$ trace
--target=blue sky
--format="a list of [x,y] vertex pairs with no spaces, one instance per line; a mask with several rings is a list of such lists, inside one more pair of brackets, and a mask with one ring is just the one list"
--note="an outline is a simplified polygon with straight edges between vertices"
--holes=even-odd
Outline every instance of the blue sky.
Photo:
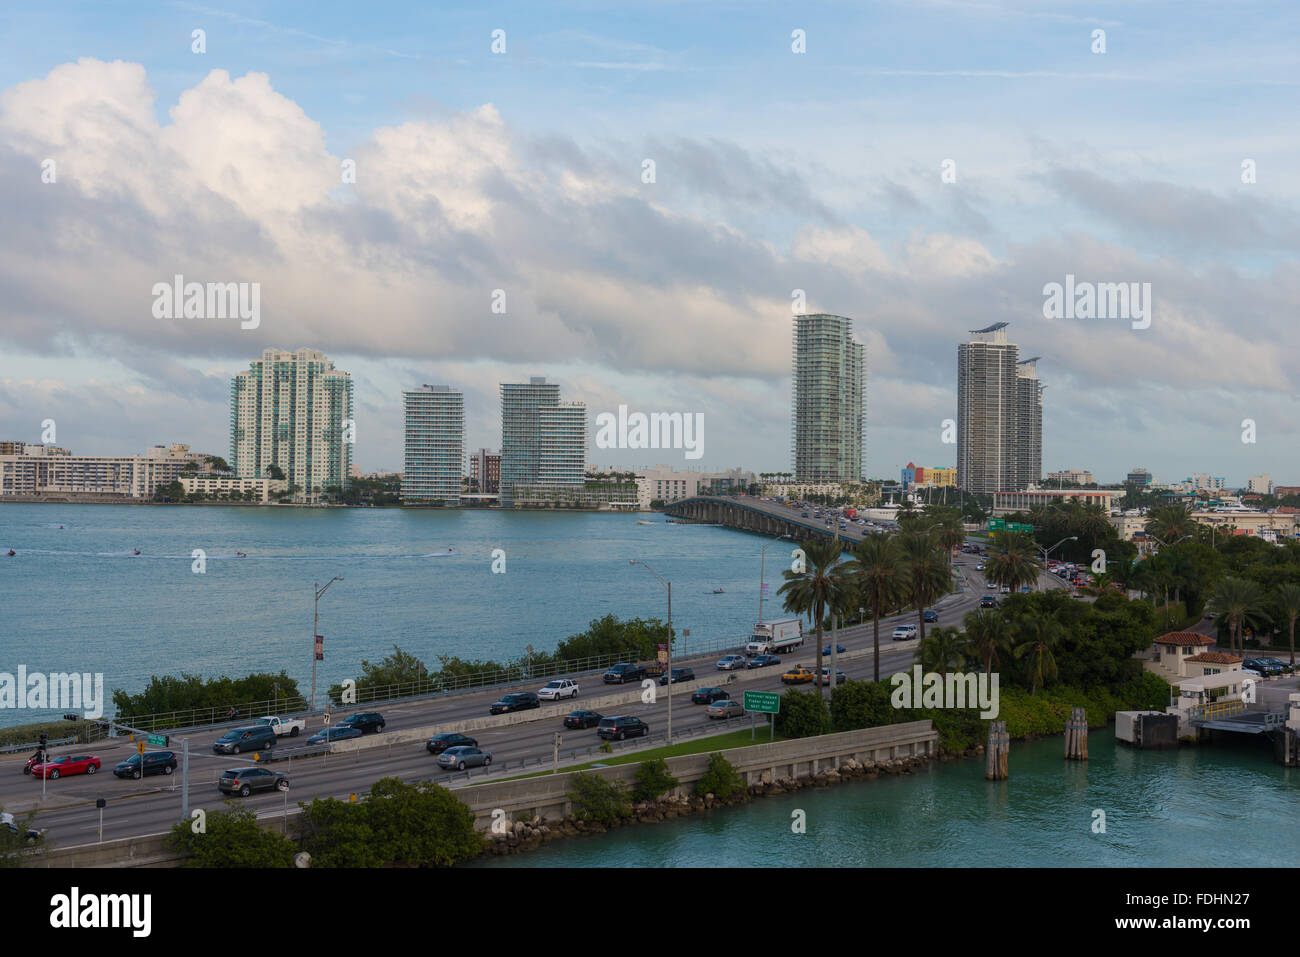
[[[1287,3],[920,3],[155,4],[73,3],[6,12],[0,22],[0,213],[0,432],[34,441],[41,419],[55,417],[74,452],[122,452],[173,440],[224,452],[228,377],[266,347],[317,347],[357,377],[358,459],[365,469],[401,466],[400,388],[447,381],[467,391],[468,447],[499,444],[496,382],[545,373],[597,412],[618,406],[705,413],[705,466],[789,467],[789,291],[807,289],[809,306],[854,317],[869,354],[868,472],[892,477],[903,463],[953,464],[938,432],[953,408],[956,346],[967,330],[1003,320],[1046,384],[1044,470],[1081,466],[1110,479],[1142,464],[1166,480],[1205,470],[1239,483],[1261,471],[1299,482],[1293,318],[1299,297],[1297,8]],[[261,281],[267,316],[258,331],[160,324],[148,315],[148,287],[178,271],[200,279]],[[1088,280],[1152,282],[1157,303],[1152,329],[1044,319],[1041,287],[1071,273]],[[495,287],[511,293],[509,317],[492,317],[482,305]],[[639,453],[591,451],[596,464],[652,464]],[[358,184],[341,185],[335,172],[345,157],[358,161]],[[41,184],[39,163],[57,157],[59,183]],[[1239,442],[1244,417],[1258,421],[1258,443]],[[207,53],[191,52],[191,30],[206,30]],[[490,53],[494,29],[505,30],[506,54]],[[805,31],[807,53],[791,52],[793,30]],[[656,161],[656,182],[640,181],[644,159]],[[1244,159],[1255,161],[1258,181],[1242,183]],[[941,182],[940,164],[951,159],[957,182]],[[1105,53],[1092,53],[1095,29],[1105,30]]]

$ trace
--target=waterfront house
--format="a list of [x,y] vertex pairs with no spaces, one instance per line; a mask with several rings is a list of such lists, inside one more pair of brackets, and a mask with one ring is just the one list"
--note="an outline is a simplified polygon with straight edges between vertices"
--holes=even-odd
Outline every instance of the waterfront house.
[[1145,668],[1167,680],[1171,686],[1171,713],[1185,712],[1190,708],[1226,699],[1241,699],[1243,688],[1242,658],[1231,654],[1210,650],[1214,643],[1210,637],[1194,632],[1182,631],[1169,633],[1155,638],[1152,650],[1142,657]]

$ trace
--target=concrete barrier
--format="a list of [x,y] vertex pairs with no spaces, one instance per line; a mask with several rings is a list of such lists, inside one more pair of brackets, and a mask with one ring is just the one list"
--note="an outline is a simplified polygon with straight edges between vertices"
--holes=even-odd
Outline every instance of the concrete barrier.
[[[913,722],[725,750],[720,752],[745,778],[748,785],[786,777],[797,778],[814,776],[820,771],[837,767],[849,757],[867,765],[892,759],[933,755],[937,749],[938,735],[929,719]],[[503,812],[509,820],[518,813],[556,820],[569,816],[573,809],[566,793],[575,771],[457,788],[454,793],[474,811],[477,828],[485,830],[491,826],[494,811]],[[678,794],[704,775],[712,752],[670,758],[665,762],[679,782]],[[606,780],[632,784],[640,761],[588,771]]]
[[179,867],[183,856],[175,852],[167,850],[164,845],[169,834],[155,834],[64,848],[55,848],[33,860],[29,866],[48,868],[147,867]]

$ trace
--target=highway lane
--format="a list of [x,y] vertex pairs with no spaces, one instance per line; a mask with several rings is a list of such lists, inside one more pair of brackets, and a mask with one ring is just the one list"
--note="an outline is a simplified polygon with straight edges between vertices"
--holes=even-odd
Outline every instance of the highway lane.
[[[95,840],[99,821],[94,798],[106,797],[105,840],[162,831],[180,816],[180,775],[135,781],[112,778],[111,765],[131,754],[129,746],[120,744],[92,749],[106,764],[94,777],[76,776],[47,783],[49,798],[37,818],[59,845],[70,845]],[[366,791],[377,778],[393,775],[409,780],[446,778],[420,743],[410,743],[355,752],[274,762],[270,766],[291,776],[291,804],[317,796],[346,797],[349,793]],[[560,717],[586,700],[616,690],[599,683],[587,681],[577,702],[545,707],[536,720],[524,724],[469,733],[494,755],[495,766],[551,758],[554,732],[563,733],[562,762],[568,762],[568,751],[583,751],[600,742],[595,730],[573,731],[562,728]],[[392,730],[435,724],[454,728],[457,717],[482,717],[499,690],[458,697],[404,702],[380,708]],[[219,808],[223,799],[214,785],[222,770],[248,763],[247,759],[212,754],[210,743],[225,730],[219,728],[191,734],[190,807]],[[955,623],[976,605],[982,586],[967,555],[956,565],[965,587],[940,607],[941,623]],[[20,763],[5,762],[14,772],[0,781],[0,802],[12,811],[40,805],[40,781],[19,774]],[[918,641],[892,642],[889,637],[897,621],[913,621],[914,613],[882,620],[882,676],[910,667]],[[778,675],[792,664],[814,664],[816,648],[811,641],[796,653],[783,656],[783,665],[742,686],[752,690],[784,690]],[[692,705],[686,691],[673,695],[674,731],[723,723],[708,719],[702,706]],[[665,732],[666,696],[662,687],[655,703],[621,706],[616,713],[635,714],[650,724],[654,738]],[[871,648],[871,624],[841,630],[838,641],[852,652]],[[839,665],[852,678],[872,678],[872,658],[867,654]],[[276,793],[243,799],[242,803],[263,812],[283,807],[283,795]],[[710,676],[709,660],[694,665],[699,679]],[[749,718],[731,722],[732,727],[749,727]],[[299,748],[291,743],[276,750],[288,754]],[[579,755],[578,761],[598,759],[598,755]],[[718,671],[719,686],[728,675]]]

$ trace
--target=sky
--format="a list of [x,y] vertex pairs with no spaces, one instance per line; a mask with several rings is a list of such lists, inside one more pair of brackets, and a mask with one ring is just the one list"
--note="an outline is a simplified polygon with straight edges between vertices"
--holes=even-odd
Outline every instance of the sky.
[[[894,479],[905,464],[954,465],[942,422],[955,417],[956,347],[970,331],[1000,321],[1044,381],[1043,471],[1084,468],[1108,482],[1141,465],[1165,482],[1206,471],[1237,485],[1264,471],[1280,484],[1299,484],[1300,130],[1299,6],[1285,2],[1058,2],[1051,0],[812,2],[253,3],[93,2],[8,6],[0,16],[0,438],[39,442],[47,419],[74,454],[125,454],[172,441],[227,454],[230,378],[267,348],[318,348],[355,379],[356,461],[365,472],[402,468],[402,389],[448,383],[466,395],[466,450],[500,447],[499,383],[543,374],[591,410],[591,464],[789,470],[792,303],[853,318],[868,364],[865,473]],[[704,451],[595,449],[594,415],[618,408],[704,415]],[[190,281],[259,284],[257,328],[233,319],[157,316],[155,286],[179,275]],[[1046,285],[1150,283],[1151,323],[1045,315]]]

